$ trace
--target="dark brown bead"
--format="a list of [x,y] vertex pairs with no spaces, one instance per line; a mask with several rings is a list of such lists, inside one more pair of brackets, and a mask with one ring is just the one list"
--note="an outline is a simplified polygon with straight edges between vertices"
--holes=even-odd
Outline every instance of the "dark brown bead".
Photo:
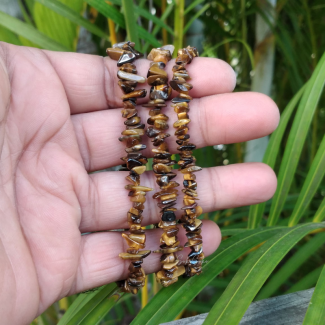
[[122,117],[126,118],[130,118],[136,116],[138,112],[136,109],[123,109],[122,112]]
[[122,100],[132,98],[144,98],[146,96],[147,92],[145,89],[141,89],[139,90],[135,90],[130,93],[126,94],[127,95],[122,96]]
[[131,63],[127,63],[123,65],[120,68],[120,70],[128,73],[137,74],[137,70],[135,65]]
[[133,53],[128,52],[124,52],[120,57],[117,63],[118,68],[119,67],[122,66],[122,65],[127,63],[131,63],[136,59],[136,55]]
[[145,128],[145,124],[136,124],[138,125],[131,126],[127,126],[126,129],[128,130],[139,129],[143,129]]
[[166,65],[161,62],[155,62],[151,63],[147,76],[148,77],[154,75],[161,75],[166,77],[167,79],[167,72],[164,70],[165,66]]
[[159,115],[161,112],[161,108],[154,108],[149,111],[149,115],[152,116]]
[[146,131],[147,136],[150,138],[151,138],[155,137],[159,135],[161,131],[156,129],[152,127],[148,127]]
[[168,208],[173,206],[177,204],[176,203],[175,201],[172,202],[167,204],[166,202],[166,204],[162,203],[158,203],[157,206],[160,208]]
[[183,145],[182,145],[178,147],[177,146],[177,150],[182,151],[188,151],[196,149],[196,146],[194,144],[188,143]]
[[180,83],[174,80],[171,80],[169,84],[170,84],[171,87],[175,90],[179,92],[186,92],[190,90],[191,89],[189,85],[188,87],[189,84],[185,83]]
[[179,135],[183,135],[187,134],[187,133],[189,129],[187,126],[182,126],[184,127],[180,127],[175,131],[175,135],[177,136]]
[[146,145],[140,144],[138,145],[136,145],[130,148],[125,149],[125,151],[129,153],[130,152],[135,152],[140,151],[146,149]]
[[172,168],[161,163],[157,163],[159,164],[155,164],[153,167],[154,172],[158,174],[166,174],[171,172]]
[[142,163],[139,161],[135,159],[129,158],[127,161],[127,167],[130,171],[133,167],[142,166]]
[[137,116],[133,116],[135,117],[128,118],[124,123],[126,125],[130,126],[135,125],[141,122],[141,118]]
[[128,93],[133,92],[136,86],[137,86],[137,82],[123,80],[119,80],[118,83],[119,86],[123,92],[127,94]]
[[148,84],[153,86],[158,85],[166,84],[168,79],[167,76],[163,75],[160,75],[156,74],[158,75],[153,75],[148,77],[147,80],[147,82]]
[[166,130],[170,127],[169,126],[166,121],[162,120],[155,120],[154,123],[155,128],[161,130]]
[[112,59],[118,61],[121,56],[124,52],[122,49],[116,48],[107,48],[106,51],[107,55]]
[[123,105],[125,109],[134,109],[136,105],[133,101],[128,100],[124,100],[126,101],[123,101]]
[[164,84],[162,85],[160,85],[151,87],[150,92],[150,96],[148,97],[152,100],[158,99],[167,100],[171,93],[171,89],[168,85]]

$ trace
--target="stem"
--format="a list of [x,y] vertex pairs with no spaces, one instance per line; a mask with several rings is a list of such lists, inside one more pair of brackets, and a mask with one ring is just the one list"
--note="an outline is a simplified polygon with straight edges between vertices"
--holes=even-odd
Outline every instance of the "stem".
[[[110,39],[111,45],[115,44],[116,42],[117,44],[117,39],[115,29],[115,25],[114,21],[109,18],[108,19],[108,23]],[[109,1],[108,4],[111,4]]]
[[[183,48],[183,40],[184,16],[184,12],[185,0],[177,0],[175,1],[176,5],[174,15],[174,43],[175,49],[179,49]],[[173,56],[176,57],[177,55],[177,50],[175,50]]]
[[141,301],[141,305],[142,309],[148,304],[148,276],[146,276],[145,280],[145,284],[143,288],[142,289]]

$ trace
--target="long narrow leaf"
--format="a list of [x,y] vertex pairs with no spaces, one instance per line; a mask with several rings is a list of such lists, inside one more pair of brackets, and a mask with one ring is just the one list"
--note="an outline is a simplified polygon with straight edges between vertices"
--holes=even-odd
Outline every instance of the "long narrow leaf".
[[[296,106],[300,100],[306,87],[306,84],[298,91],[288,104],[282,113],[278,127],[275,131],[270,138],[263,160],[264,163],[269,165],[272,168],[274,168],[277,156],[278,155],[283,136],[291,116]],[[259,226],[261,222],[265,208],[265,202],[257,205],[252,205],[250,208],[249,213],[248,228],[253,229]]]
[[315,236],[299,249],[281,268],[275,275],[273,275],[266,285],[263,287],[256,298],[258,300],[264,299],[269,297],[274,294],[279,287],[305,262],[324,244],[325,240],[325,233],[320,233]]
[[309,170],[306,179],[300,192],[300,194],[294,209],[290,217],[288,226],[293,226],[297,224],[301,218],[308,207],[318,188],[324,176],[325,172],[325,135],[318,149],[317,153]]
[[183,31],[184,35],[188,30],[194,21],[204,13],[210,6],[210,4],[209,3],[204,6],[194,15],[191,18],[185,26]]
[[5,13],[0,11],[0,25],[17,34],[23,37],[45,49],[56,51],[69,51],[69,48],[66,47],[52,39],[48,37],[44,34],[40,32],[34,27],[23,22]]
[[303,325],[318,324],[324,324],[325,322],[325,305],[324,301],[325,281],[325,267],[324,267],[316,286],[304,320]]
[[308,130],[314,114],[325,83],[325,54],[324,54],[318,64],[307,86],[300,103],[290,133],[279,172],[278,181],[278,187],[274,196],[267,225],[269,226],[276,225],[288,193],[296,170],[300,155],[304,145]]
[[92,33],[100,37],[107,39],[109,39],[108,35],[95,25],[91,23],[86,19],[83,17],[78,13],[67,6],[63,3],[57,0],[35,0],[35,2],[41,3],[41,4],[57,13],[58,14],[68,19],[72,22],[83,27]]
[[245,313],[250,304],[261,287],[276,266],[280,263],[283,258],[293,246],[307,234],[311,231],[316,229],[325,227],[325,224],[316,224],[312,223],[297,226],[288,230],[284,233],[282,232],[271,238],[263,245],[251,255],[234,277],[227,288],[211,310],[204,323],[205,324],[238,324]]
[[324,198],[321,203],[319,207],[314,216],[313,221],[314,222],[320,222],[324,220],[325,216],[325,198]]
[[139,50],[140,50],[140,46],[137,27],[136,19],[135,14],[134,5],[133,1],[127,0],[122,0],[122,3],[123,7],[127,33],[128,39],[129,40],[135,43],[135,48]]
[[80,294],[67,311],[61,319],[58,325],[75,325],[98,324],[93,320],[99,320],[103,318],[107,313],[115,304],[123,294],[119,293],[119,289],[115,283],[114,283],[104,286],[93,292]]
[[147,306],[143,308],[131,324],[136,325],[140,324],[143,325],[154,325],[173,320],[178,315],[180,310],[184,309],[201,290],[207,285],[223,270],[243,254],[249,250],[277,233],[287,232],[287,228],[269,228],[267,229],[249,230],[234,236],[221,243],[217,251],[204,261],[202,274],[198,277],[192,277],[187,280],[183,279],[179,279],[174,285],[160,290],[151,300]]

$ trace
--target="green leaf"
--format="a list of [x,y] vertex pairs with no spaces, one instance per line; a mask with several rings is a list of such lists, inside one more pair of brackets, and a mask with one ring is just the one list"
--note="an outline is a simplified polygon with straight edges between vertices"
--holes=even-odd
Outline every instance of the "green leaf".
[[162,45],[155,37],[142,27],[140,26],[138,26],[138,33],[140,37],[140,38],[149,43],[153,46],[156,47],[160,47]]
[[198,12],[195,13],[188,22],[185,26],[183,32],[185,34],[195,20],[203,14],[210,6],[209,2],[208,4],[207,4],[201,8]]
[[119,293],[119,289],[115,283],[113,283],[108,285],[104,286],[93,292],[80,294],[78,297],[68,309],[64,315],[59,322],[58,325],[80,325],[97,324],[108,312],[116,303],[123,294]]
[[265,286],[261,290],[255,299],[259,300],[267,298],[274,294],[277,290],[297,269],[305,262],[324,244],[325,240],[325,233],[321,233],[316,235],[300,248],[281,268],[278,272],[273,275]]
[[19,39],[16,34],[4,27],[1,27],[0,30],[0,41],[1,41],[16,45],[22,45],[20,40]]
[[[76,50],[77,43],[78,33],[77,25],[66,18],[49,9],[42,4],[41,5],[42,1],[37,1],[34,5],[34,10],[33,15],[37,29],[68,48],[72,51]],[[64,4],[68,5],[71,9],[77,12],[81,12],[82,8],[83,0],[59,0]]]
[[290,217],[288,225],[291,226],[297,225],[299,221],[308,207],[318,188],[324,176],[325,170],[325,135],[317,151],[317,153],[309,170],[306,178],[297,201],[294,209]]
[[208,47],[210,48],[204,50],[204,51],[201,55],[202,57],[207,56],[211,56],[213,51],[217,50],[219,47],[225,44],[232,42],[238,42],[243,44],[249,56],[253,71],[255,69],[254,56],[252,51],[248,43],[241,39],[231,38],[229,38],[225,40],[220,42],[212,47]]
[[308,131],[311,122],[323,89],[325,81],[325,54],[324,54],[318,64],[308,83],[298,108],[289,136],[286,146],[278,177],[278,186],[272,201],[271,209],[267,224],[269,226],[276,225],[293,180],[301,152],[303,148]]
[[316,284],[319,277],[322,271],[323,267],[323,265],[322,265],[309,273],[302,278],[297,282],[288,290],[284,293],[287,294],[308,289],[312,287]]
[[107,39],[109,39],[108,35],[95,25],[91,23],[77,12],[58,0],[35,0],[35,2],[37,2],[52,10],[58,14],[66,18],[72,22],[83,27],[92,33],[100,37]]
[[261,287],[276,266],[280,263],[283,258],[294,245],[312,230],[325,227],[325,224],[316,224],[312,223],[300,225],[289,229],[283,233],[283,231],[266,241],[267,242],[250,255],[238,272],[236,274],[220,298],[213,307],[205,320],[204,324],[238,324],[245,313],[250,304]]
[[137,25],[133,1],[127,0],[122,0],[122,5],[124,12],[124,16],[126,24],[127,35],[129,40],[135,43],[135,48],[140,51],[140,46]]
[[153,15],[148,11],[139,7],[140,6],[134,6],[134,10],[136,14],[138,14],[143,17],[151,21],[157,25],[158,26],[165,29],[172,35],[174,35],[174,32],[171,27],[166,24],[165,24],[163,19],[159,19],[157,16]]
[[127,27],[126,26],[123,14],[118,11],[115,7],[110,5],[106,2],[102,0],[85,0],[86,3],[93,7],[107,18],[108,18],[114,21],[114,23],[125,29]]
[[17,34],[23,37],[45,49],[56,51],[69,51],[69,48],[68,48],[43,34],[35,28],[15,18],[0,11],[0,25]]
[[185,15],[189,12],[194,8],[205,1],[206,0],[197,0],[193,1],[189,6],[188,5],[184,12],[184,16]]
[[325,281],[325,267],[324,267],[318,281],[310,303],[305,317],[304,320],[303,325],[318,324],[324,324],[325,322],[325,305],[324,301]]
[[320,222],[324,220],[325,216],[325,199],[324,197],[319,207],[314,216],[313,221],[314,222]]
[[[275,130],[270,138],[266,151],[264,155],[263,162],[268,165],[272,168],[274,168],[275,164],[279,151],[283,136],[286,129],[291,116],[296,106],[300,100],[306,88],[306,85],[300,89],[290,101],[286,107],[281,115],[280,122],[276,130]],[[253,229],[259,226],[261,222],[265,208],[265,203],[266,202],[250,206],[249,215],[248,228]]]
[[287,228],[267,228],[269,229],[247,230],[243,233],[238,234],[222,242],[218,250],[206,259],[203,264],[203,273],[198,277],[193,277],[186,280],[182,278],[176,283],[169,287],[161,289],[150,301],[146,307],[140,311],[131,324],[136,325],[140,324],[143,325],[154,325],[173,320],[179,313],[183,309],[188,305],[197,294],[217,276],[220,272],[226,268],[244,253],[277,233],[287,232]]

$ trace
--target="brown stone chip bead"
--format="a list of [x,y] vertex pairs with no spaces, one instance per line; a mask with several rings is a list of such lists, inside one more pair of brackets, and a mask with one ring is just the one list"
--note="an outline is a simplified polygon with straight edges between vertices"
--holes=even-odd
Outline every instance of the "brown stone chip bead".
[[129,191],[128,195],[133,205],[127,213],[127,221],[129,225],[129,231],[121,233],[128,246],[127,252],[119,254],[120,258],[130,261],[129,270],[129,274],[126,280],[118,282],[122,291],[135,294],[145,285],[145,272],[141,266],[143,259],[152,252],[149,250],[142,250],[145,248],[146,236],[141,224],[143,217],[144,204],[146,200],[146,193],[154,190],[140,185],[140,176],[146,169],[147,158],[141,152],[147,147],[142,142],[141,136],[144,135],[144,129],[145,125],[141,123],[141,119],[136,108],[137,99],[145,97],[147,93],[145,89],[136,90],[137,83],[143,83],[147,80],[144,77],[137,75],[137,70],[133,62],[142,55],[134,49],[134,43],[130,42],[121,42],[113,45],[113,48],[107,49],[107,53],[111,59],[116,60],[119,68],[117,75],[118,77],[118,85],[124,94],[121,98],[123,102],[122,117],[126,119],[124,123],[126,129],[121,134],[120,141],[126,144],[126,156],[121,158],[123,162],[121,170],[129,171],[129,175],[125,179],[130,183],[124,187]]
[[182,209],[184,213],[181,218],[188,240],[184,247],[190,247],[191,251],[186,262],[185,271],[185,276],[193,276],[202,272],[202,261],[204,257],[202,246],[201,228],[202,222],[197,217],[203,212],[201,207],[197,203],[198,198],[196,178],[195,173],[203,169],[195,164],[196,158],[192,156],[192,152],[196,147],[190,140],[188,125],[191,121],[189,117],[189,103],[192,99],[188,92],[193,88],[191,84],[186,82],[191,78],[186,70],[186,65],[192,62],[193,58],[199,56],[196,48],[188,46],[189,47],[179,50],[175,61],[176,65],[173,68],[173,78],[170,82],[170,87],[180,93],[172,101],[172,106],[177,114],[178,119],[173,125],[176,129],[176,134],[179,154],[181,159],[178,163],[180,167],[180,171],[183,175],[184,179],[182,192],[184,193]]
[[153,165],[153,170],[157,179],[156,181],[161,190],[155,193],[153,197],[158,200],[157,205],[161,210],[161,220],[158,226],[164,230],[160,240],[160,249],[153,251],[156,253],[164,254],[161,260],[162,270],[156,273],[156,279],[164,286],[168,286],[177,281],[179,276],[185,272],[185,268],[179,264],[181,263],[176,256],[177,252],[182,250],[183,248],[177,238],[178,230],[175,213],[176,209],[172,207],[176,204],[178,193],[176,188],[179,184],[171,180],[177,175],[172,172],[172,166],[176,163],[172,159],[165,139],[170,136],[165,130],[169,129],[168,122],[168,116],[163,113],[162,109],[166,106],[165,101],[169,98],[172,89],[168,84],[167,73],[164,69],[167,62],[171,59],[174,48],[171,44],[160,48],[154,49],[148,54],[148,59],[154,61],[150,65],[147,77],[147,83],[151,86],[150,95],[150,101],[142,106],[151,108],[149,113],[148,126],[146,133],[157,149],[152,150],[154,154]]

